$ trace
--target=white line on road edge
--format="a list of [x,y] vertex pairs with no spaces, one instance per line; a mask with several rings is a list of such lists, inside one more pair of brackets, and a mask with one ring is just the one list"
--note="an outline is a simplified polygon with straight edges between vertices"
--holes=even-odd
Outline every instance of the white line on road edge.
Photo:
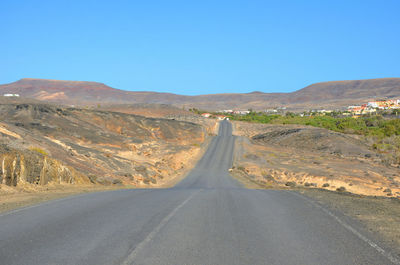
[[180,204],[167,215],[159,224],[153,231],[151,231],[143,241],[136,245],[135,249],[133,250],[121,264],[122,265],[129,265],[133,264],[134,260],[136,257],[139,251],[143,249],[147,243],[149,243],[156,235],[169,221],[178,211],[181,208],[195,196],[201,190],[198,190],[190,195],[187,199]]
[[76,194],[68,195],[65,197],[60,198],[56,199],[51,199],[47,201],[43,201],[36,204],[25,206],[13,210],[7,211],[6,211],[0,214],[0,217],[6,216],[26,210],[30,209],[35,208],[53,203],[80,197],[88,194],[90,193],[84,193],[80,194]]
[[386,251],[374,242],[363,235],[354,228],[342,220],[330,211],[320,205],[312,200],[296,192],[286,191],[301,198],[305,200],[321,210],[333,218],[340,224],[345,228],[351,232],[363,241],[367,243],[381,254],[387,258],[393,263],[397,265],[400,265],[400,260],[395,257]]
[[[6,216],[26,210],[39,207],[58,202],[77,198],[85,196],[91,194],[113,191],[120,191],[118,190],[99,190],[101,191],[86,192],[74,194],[66,195],[66,197],[56,198],[58,199],[52,199],[34,204],[26,206],[22,206],[22,207],[0,213],[0,217]],[[123,190],[129,190],[127,189],[120,189]]]

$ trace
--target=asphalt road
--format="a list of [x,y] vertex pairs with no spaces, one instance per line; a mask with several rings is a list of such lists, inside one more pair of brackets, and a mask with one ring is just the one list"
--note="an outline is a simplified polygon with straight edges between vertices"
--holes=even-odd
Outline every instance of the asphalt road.
[[390,254],[381,249],[357,230],[354,225],[294,193],[285,191],[263,190],[249,190],[242,187],[227,173],[231,165],[235,138],[231,134],[231,126],[229,122],[221,122],[219,136],[214,138],[205,155],[189,175],[173,189],[153,189],[109,191],[76,196],[0,215],[0,264],[9,265],[44,265],[83,264],[87,265],[116,264],[272,264],[392,264]]

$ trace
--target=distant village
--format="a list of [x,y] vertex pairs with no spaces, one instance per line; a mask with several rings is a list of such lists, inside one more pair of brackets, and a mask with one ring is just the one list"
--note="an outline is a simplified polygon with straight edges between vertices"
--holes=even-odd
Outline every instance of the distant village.
[[373,113],[377,111],[378,110],[399,109],[400,109],[400,99],[396,99],[392,100],[382,100],[372,101],[367,103],[360,106],[349,106],[348,109],[349,112],[354,114],[355,115],[360,115],[364,114]]
[[[342,115],[347,116],[349,115],[356,116],[364,115],[369,114],[373,114],[377,113],[378,110],[383,110],[400,109],[400,99],[384,100],[385,99],[381,100],[371,101],[365,104],[348,106],[346,110],[342,111]],[[314,110],[312,111],[324,114],[325,114],[333,112],[332,110]]]
[[[383,110],[400,109],[400,99],[392,99],[390,100],[379,100],[371,101],[365,104],[348,106],[347,108],[340,111],[342,116],[351,116],[356,117],[361,115],[372,114],[377,113],[378,110]],[[249,110],[233,110],[229,109],[227,110],[220,110],[214,113],[210,113],[206,112],[200,115],[206,118],[216,118],[220,120],[229,119],[226,115],[246,115],[252,112]],[[301,116],[320,115],[324,115],[329,114],[333,112],[339,112],[339,110],[331,110],[320,109],[316,110],[312,110],[298,114]],[[284,107],[278,107],[280,108],[268,109],[262,111],[268,114],[284,114],[288,108]]]

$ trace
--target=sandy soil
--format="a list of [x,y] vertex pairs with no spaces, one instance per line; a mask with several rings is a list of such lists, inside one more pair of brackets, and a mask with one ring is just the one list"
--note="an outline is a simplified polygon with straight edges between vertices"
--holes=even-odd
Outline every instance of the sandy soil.
[[79,186],[75,185],[70,185],[51,184],[44,186],[22,185],[18,187],[11,187],[4,185],[0,185],[0,212],[6,212],[14,209],[37,204],[47,201],[67,197],[78,194],[85,193],[119,189],[130,188],[129,186],[117,185],[108,186],[100,185],[83,185]]
[[[160,183],[161,184],[155,187],[158,188],[169,188],[175,186],[175,185],[186,177],[202,157],[207,150],[208,147],[212,139],[212,138],[208,137],[202,145],[200,149],[197,150],[196,154],[191,157],[190,156],[190,161],[186,162],[186,165],[193,165],[184,167],[181,172],[174,177],[171,177],[164,182]],[[188,158],[187,156],[186,159]]]

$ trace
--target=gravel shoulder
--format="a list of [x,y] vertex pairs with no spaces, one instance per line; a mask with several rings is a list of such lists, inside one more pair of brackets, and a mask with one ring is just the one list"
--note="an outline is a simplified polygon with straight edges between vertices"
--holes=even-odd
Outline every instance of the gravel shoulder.
[[59,199],[75,195],[86,193],[105,191],[109,190],[124,189],[130,188],[129,186],[115,185],[117,186],[88,185],[81,186],[63,185],[49,185],[45,187],[38,187],[25,189],[21,187],[17,189],[8,189],[3,185],[0,189],[0,213],[7,212],[18,208],[31,206],[42,203],[48,201]]

